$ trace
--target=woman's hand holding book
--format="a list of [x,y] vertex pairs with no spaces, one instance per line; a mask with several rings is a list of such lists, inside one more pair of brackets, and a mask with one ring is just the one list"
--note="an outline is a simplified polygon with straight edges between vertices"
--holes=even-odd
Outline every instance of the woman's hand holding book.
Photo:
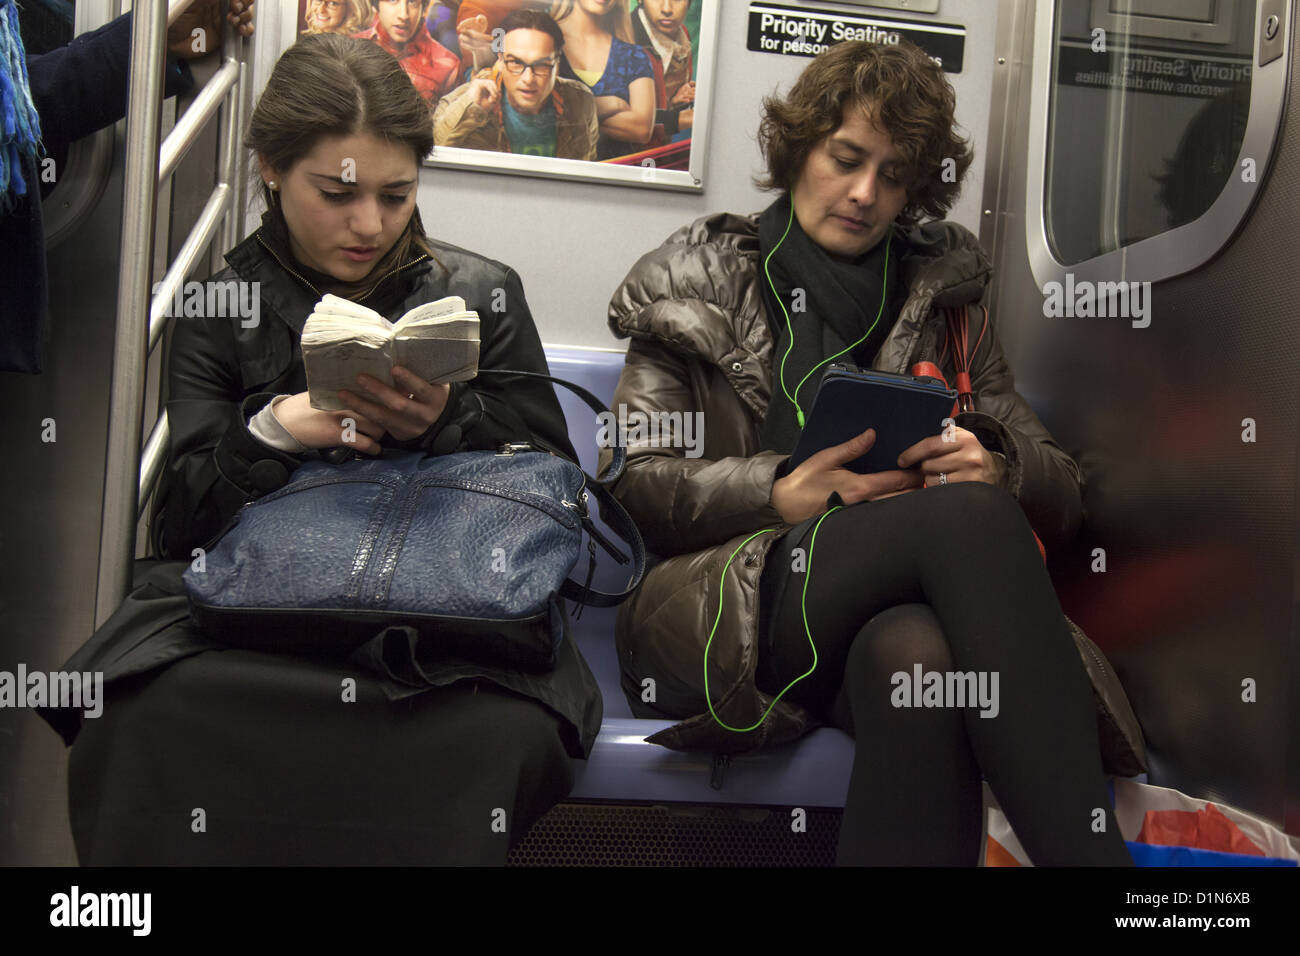
[[371,421],[379,424],[398,441],[407,441],[421,436],[438,420],[445,408],[450,392],[450,384],[430,384],[400,366],[393,366],[394,381],[403,391],[388,387],[377,379],[364,374],[358,376],[359,387],[358,391],[340,390],[340,399]]
[[276,418],[286,431],[304,447],[314,449],[350,446],[363,453],[378,454],[381,450],[379,442],[387,432],[383,425],[350,409],[327,411],[311,408],[308,391],[292,395],[276,405],[275,412]]

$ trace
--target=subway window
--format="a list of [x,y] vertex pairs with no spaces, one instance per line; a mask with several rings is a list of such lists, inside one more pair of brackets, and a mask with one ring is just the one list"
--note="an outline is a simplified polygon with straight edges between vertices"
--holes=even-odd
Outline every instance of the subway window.
[[[1039,282],[1050,280],[1056,270],[1095,262],[1099,270],[1141,269],[1151,281],[1185,272],[1212,257],[1227,241],[1247,211],[1265,171],[1281,115],[1284,82],[1283,57],[1271,54],[1274,38],[1281,53],[1279,18],[1258,12],[1254,0],[1135,0],[1057,0],[1037,7],[1032,153],[1042,158],[1029,180],[1030,243]],[[1105,257],[1123,254],[1123,263]]]

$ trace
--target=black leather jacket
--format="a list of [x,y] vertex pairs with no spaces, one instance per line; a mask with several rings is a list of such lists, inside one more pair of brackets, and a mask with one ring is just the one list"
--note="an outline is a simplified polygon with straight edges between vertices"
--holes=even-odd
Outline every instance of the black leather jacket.
[[[169,351],[167,414],[170,428],[170,456],[156,500],[153,540],[155,552],[163,557],[190,558],[192,549],[209,543],[242,504],[284,485],[299,463],[322,454],[292,455],[269,447],[251,435],[246,422],[278,394],[295,394],[307,388],[299,344],[302,327],[323,294],[291,264],[283,261],[261,228],[225,256],[229,266],[210,281],[259,282],[260,312],[256,324],[246,329],[242,317],[176,317]],[[421,254],[380,281],[363,302],[393,322],[414,306],[451,295],[461,296],[480,315],[481,369],[505,368],[548,373],[543,350],[517,274],[506,265],[432,239],[433,258]],[[385,434],[381,446],[419,448],[438,454],[475,449],[494,449],[506,441],[528,441],[576,460],[561,409],[548,382],[508,376],[488,376],[453,385],[441,418],[418,440],[403,442]]]
[[[246,421],[277,394],[302,392],[306,385],[299,344],[301,330],[321,294],[280,260],[256,233],[225,256],[230,266],[211,281],[259,281],[260,311],[257,325],[244,329],[241,318],[176,318],[168,358],[170,456],[159,492],[154,538],[158,554],[182,559],[144,568],[139,587],[65,666],[104,673],[105,686],[220,646],[192,625],[181,577],[194,548],[208,544],[243,503],[284,484],[295,467],[316,454],[295,456],[267,447],[249,432]],[[451,295],[460,295],[480,315],[480,368],[549,372],[518,274],[502,264],[448,244],[431,241],[435,255],[411,262],[381,282],[363,302],[392,320],[416,305]],[[383,642],[371,642],[356,658],[394,701],[463,679],[483,679],[540,702],[560,718],[557,724],[569,755],[587,757],[599,731],[603,709],[599,688],[569,632],[567,615],[554,669],[547,673],[526,673],[454,659],[420,662],[417,675],[387,657]],[[550,383],[526,377],[490,376],[452,385],[446,411],[427,433],[411,443],[384,437],[383,446],[422,447],[434,453],[496,448],[503,441],[528,441],[575,459],[562,412]],[[79,730],[80,713],[68,710],[42,712],[70,744]]]

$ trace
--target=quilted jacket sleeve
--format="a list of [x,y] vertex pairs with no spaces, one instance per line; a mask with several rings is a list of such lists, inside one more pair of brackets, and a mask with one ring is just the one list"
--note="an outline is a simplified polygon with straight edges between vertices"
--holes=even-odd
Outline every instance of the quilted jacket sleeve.
[[[703,457],[688,457],[684,442],[676,441],[663,448],[640,444],[629,448],[627,469],[612,491],[641,529],[649,550],[663,557],[692,552],[724,542],[737,535],[783,524],[781,516],[770,501],[776,469],[788,456],[766,451],[751,456]],[[613,406],[652,415],[668,412],[669,420],[696,414],[702,404],[692,391],[689,359],[652,342],[638,339],[631,342]],[[600,457],[601,473],[608,467],[612,454],[603,448]],[[708,421],[703,428],[707,449]]]
[[[693,448],[684,439],[634,443],[628,450],[628,467],[613,491],[641,529],[649,550],[662,557],[695,552],[764,528],[782,526],[782,517],[769,500],[777,470],[789,456],[757,448],[750,410],[737,398],[734,387],[742,378],[751,391],[762,371],[735,339],[737,315],[751,316],[761,307],[755,285],[746,279],[753,271],[738,248],[718,239],[731,219],[725,216],[700,220],[673,233],[660,247],[643,255],[611,298],[609,321],[614,335],[632,338],[612,407],[627,414],[631,431],[636,412],[682,428],[698,414],[703,421]],[[603,474],[612,456],[604,449],[599,462]]]

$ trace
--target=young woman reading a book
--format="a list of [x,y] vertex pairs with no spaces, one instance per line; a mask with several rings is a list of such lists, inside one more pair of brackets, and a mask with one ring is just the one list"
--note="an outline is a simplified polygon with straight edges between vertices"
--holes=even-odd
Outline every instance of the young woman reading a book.
[[[258,284],[259,315],[178,317],[167,355],[170,452],[157,507],[155,549],[175,562],[161,565],[67,666],[104,672],[109,694],[103,717],[83,724],[71,761],[72,817],[81,863],[503,863],[508,850],[572,785],[569,758],[588,755],[601,720],[600,691],[571,639],[562,641],[552,673],[524,674],[465,662],[421,659],[412,641],[384,640],[385,653],[347,670],[219,647],[191,626],[179,575],[245,502],[282,486],[301,463],[341,447],[367,456],[398,446],[440,454],[524,441],[575,458],[558,402],[548,382],[500,375],[436,386],[398,372],[399,389],[366,379],[342,393],[344,411],[316,411],[308,401],[299,335],[315,304],[328,292],[365,305],[392,321],[419,304],[459,295],[480,317],[480,369],[548,370],[518,275],[505,265],[425,236],[416,203],[421,161],[434,145],[427,107],[394,57],[370,42],[323,33],[304,37],[280,58],[253,115],[247,141],[256,156],[268,208],[259,229],[225,255],[230,266],[212,281]],[[156,806],[159,789],[149,787],[159,752],[167,754],[178,803]],[[77,734],[79,720],[62,710],[50,718],[69,741]],[[203,807],[211,837],[196,838],[189,824],[193,807]],[[355,442],[345,438],[347,419],[355,421]]]
[[[680,447],[631,447],[626,471],[614,490],[662,560],[618,614],[617,643],[629,700],[638,715],[687,719],[650,739],[679,750],[743,751],[794,739],[824,721],[856,737],[856,752],[840,835],[840,863],[975,865],[981,850],[981,776],[986,778],[1035,864],[1131,864],[1108,799],[1088,679],[1030,529],[1050,547],[1074,531],[1081,519],[1080,472],[1017,393],[996,338],[977,308],[991,269],[974,236],[954,222],[932,222],[952,206],[972,153],[954,131],[954,95],[940,68],[915,46],[844,42],[814,60],[784,99],[769,98],[759,135],[778,200],[760,215],[710,215],[678,231],[637,263],[610,303],[610,329],[632,341],[613,405],[651,414],[704,414],[704,455],[688,459]],[[870,432],[785,470],[823,370],[832,359],[901,374],[920,361],[940,362],[945,308],[970,304],[974,410],[957,416],[949,441],[937,435],[906,449],[894,469],[861,476],[842,467],[867,451]],[[911,680],[920,673],[996,675],[995,700],[915,704],[921,690],[901,695],[899,675]],[[942,371],[954,382],[951,347]],[[654,703],[642,695],[653,678]]]

